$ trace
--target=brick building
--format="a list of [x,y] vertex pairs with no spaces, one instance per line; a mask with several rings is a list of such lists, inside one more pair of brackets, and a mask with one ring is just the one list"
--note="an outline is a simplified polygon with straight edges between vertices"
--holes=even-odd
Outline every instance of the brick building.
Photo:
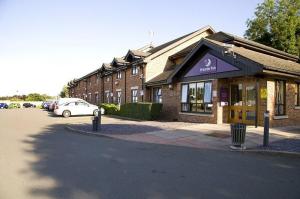
[[[240,122],[252,125],[263,125],[263,115],[266,110],[270,111],[270,126],[282,126],[300,124],[300,70],[299,57],[223,32],[214,33],[213,29],[208,26],[154,48],[150,46],[136,50],[130,50],[123,58],[114,58],[111,63],[102,65],[99,69],[81,78],[74,80],[69,83],[70,92],[73,97],[81,97],[92,103],[107,102],[121,104],[131,102],[157,102],[163,104],[162,119],[197,122],[220,123],[233,123]],[[99,99],[93,101],[93,96],[97,91]],[[98,77],[98,83],[95,82]]]

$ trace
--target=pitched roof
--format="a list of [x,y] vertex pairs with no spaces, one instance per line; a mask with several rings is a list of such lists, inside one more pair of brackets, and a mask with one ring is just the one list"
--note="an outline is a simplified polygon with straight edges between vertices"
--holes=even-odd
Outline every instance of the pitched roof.
[[[237,54],[253,61],[257,63],[262,65],[265,69],[275,70],[275,71],[291,73],[293,74],[300,75],[300,64],[296,62],[289,60],[284,59],[273,56],[259,52],[249,49],[247,49],[243,47],[233,46],[232,51]],[[224,43],[209,39],[204,39],[209,42],[224,48]]]
[[185,35],[170,41],[160,45],[148,51],[151,54],[153,54],[173,44],[179,41],[189,37],[190,36],[191,36],[196,33],[201,33],[205,31],[210,31],[214,33],[215,32],[213,28],[210,26],[206,26],[202,28],[193,32],[189,33]]
[[299,61],[299,57],[295,55],[290,54],[268,46],[261,44],[257,42],[252,41],[241,37],[220,31],[220,32],[210,35],[206,38],[221,42],[226,43],[231,43],[237,46],[239,46],[254,50],[260,52],[271,55],[286,59],[288,59],[292,61]]
[[196,42],[180,51],[170,56],[169,59],[176,59],[180,57],[184,57],[189,53],[196,47],[198,43]]
[[166,83],[166,81],[171,74],[173,73],[174,69],[173,70],[163,71],[165,72],[161,73],[155,77],[150,80],[144,83],[146,84],[146,85]]
[[[252,61],[258,65],[262,66],[263,69],[292,74],[300,77],[300,64],[295,61],[293,61],[274,56],[266,53],[262,53],[261,51],[256,51],[251,48],[248,49],[245,47],[233,45],[230,47],[230,51],[237,55],[237,58],[242,57]],[[198,44],[192,51],[185,59],[181,64],[177,66],[173,72],[168,78],[167,82],[170,83],[172,79],[181,69],[185,64],[202,46],[206,46],[212,49],[221,53],[226,51],[229,47],[225,43],[211,39],[207,38],[202,38]],[[256,45],[259,46],[259,44]]]

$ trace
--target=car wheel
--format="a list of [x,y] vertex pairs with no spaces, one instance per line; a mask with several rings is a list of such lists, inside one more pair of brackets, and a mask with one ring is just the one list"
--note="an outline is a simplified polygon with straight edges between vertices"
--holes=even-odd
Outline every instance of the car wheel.
[[67,118],[70,117],[71,113],[70,111],[66,110],[64,112],[63,110],[63,115],[62,113],[63,117]]
[[96,116],[98,116],[98,109],[97,109],[93,111],[93,115]]

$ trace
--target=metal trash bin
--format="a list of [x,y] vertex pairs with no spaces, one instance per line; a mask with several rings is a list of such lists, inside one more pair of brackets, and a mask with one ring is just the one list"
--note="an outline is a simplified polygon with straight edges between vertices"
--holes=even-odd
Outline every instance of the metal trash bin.
[[240,149],[244,149],[246,148],[242,145],[245,143],[246,125],[247,124],[238,123],[234,123],[236,124],[231,124],[231,131],[232,145],[234,146],[230,147],[236,149],[236,148]]

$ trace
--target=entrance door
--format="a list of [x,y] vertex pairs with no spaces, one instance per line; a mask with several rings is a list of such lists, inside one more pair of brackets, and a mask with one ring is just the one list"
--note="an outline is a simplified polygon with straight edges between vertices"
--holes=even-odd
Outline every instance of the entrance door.
[[242,123],[252,125],[256,124],[255,123],[255,119],[256,113],[255,115],[256,97],[256,88],[254,83],[245,84],[241,83],[234,83],[230,85],[230,96],[229,117],[229,122],[232,123]]

